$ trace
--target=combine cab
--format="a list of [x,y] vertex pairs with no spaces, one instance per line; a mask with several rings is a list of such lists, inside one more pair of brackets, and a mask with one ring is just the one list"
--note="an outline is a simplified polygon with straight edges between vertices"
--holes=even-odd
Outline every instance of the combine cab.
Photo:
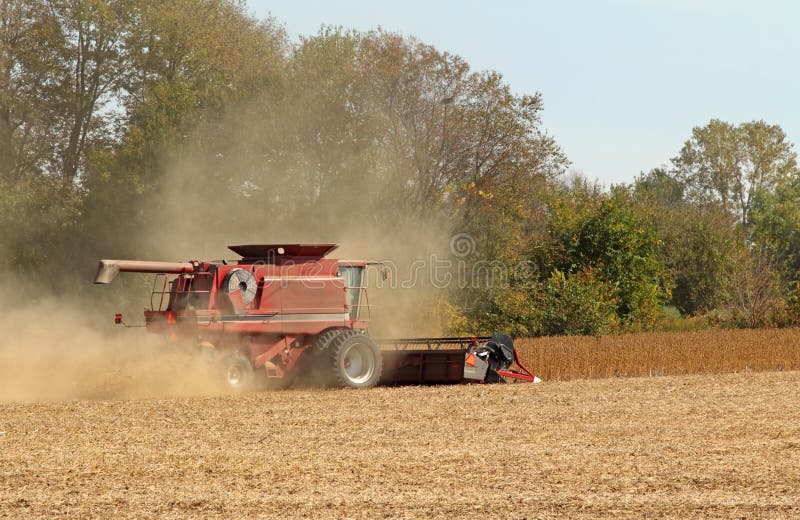
[[[466,381],[495,382],[508,378],[531,382],[535,378],[520,362],[510,337],[499,333],[491,337],[461,338],[372,339],[367,326],[371,311],[363,278],[368,262],[337,260],[325,256],[336,248],[336,244],[282,244],[229,246],[241,259],[234,262],[158,262],[115,260],[101,260],[95,280],[96,284],[108,284],[121,272],[155,273],[149,308],[144,313],[146,329],[173,339],[194,342],[218,361],[227,384],[234,389],[286,388],[299,376],[310,376],[323,385],[343,387],[370,387],[379,384],[418,384],[453,383]],[[123,316],[117,313],[114,321],[124,325]],[[510,370],[514,362],[522,371]]]

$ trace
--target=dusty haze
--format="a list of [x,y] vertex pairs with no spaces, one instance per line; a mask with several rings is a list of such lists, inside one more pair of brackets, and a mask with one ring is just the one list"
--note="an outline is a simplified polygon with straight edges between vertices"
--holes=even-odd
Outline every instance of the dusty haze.
[[131,398],[220,394],[223,390],[208,363],[180,345],[166,343],[139,328],[129,330],[105,328],[89,317],[104,309],[91,309],[91,302],[48,296],[36,299],[21,307],[17,304],[21,295],[5,290],[2,294],[2,306],[6,309],[0,319],[0,330],[5,331],[0,340],[0,401]]
[[[395,182],[397,175],[386,171],[405,167],[387,151],[378,150],[365,161],[362,153],[349,155],[338,150],[296,150],[287,157],[273,155],[269,147],[272,140],[284,139],[283,133],[308,122],[297,122],[295,113],[276,113],[272,121],[264,122],[252,114],[263,114],[263,109],[246,107],[229,112],[222,124],[230,130],[223,138],[202,135],[208,131],[201,127],[195,130],[195,139],[201,143],[207,157],[209,147],[218,150],[211,160],[197,160],[203,154],[187,152],[170,160],[161,191],[154,200],[146,200],[150,226],[129,239],[147,259],[180,260],[194,259],[209,260],[238,258],[226,248],[231,244],[332,242],[340,245],[331,255],[336,258],[388,261],[396,277],[377,289],[378,276],[370,272],[370,302],[374,305],[372,331],[376,335],[415,336],[442,333],[442,326],[431,311],[437,299],[444,297],[444,291],[430,286],[430,257],[448,258],[452,223],[434,210],[429,216],[399,212]],[[219,189],[234,192],[238,203],[234,205],[220,202]]]
[[[108,238],[98,255],[107,258],[132,257],[148,260],[172,260],[237,258],[226,247],[232,244],[253,243],[334,242],[341,245],[332,255],[337,258],[389,261],[393,277],[381,289],[374,286],[382,282],[375,271],[368,275],[372,308],[372,335],[384,337],[439,335],[443,330],[433,310],[444,293],[428,284],[430,256],[448,257],[449,229],[444,219],[389,218],[380,204],[392,197],[390,185],[364,167],[351,179],[336,179],[343,186],[330,194],[306,181],[316,176],[313,158],[297,155],[275,165],[259,152],[265,138],[264,124],[247,118],[248,109],[229,114],[231,137],[220,144],[219,161],[198,160],[191,152],[169,159],[159,194],[139,201],[119,201],[121,208],[146,213],[149,226],[134,230],[101,229]],[[92,286],[90,277],[98,260],[66,244],[58,257],[67,263],[79,258],[87,278],[76,296],[53,295],[45,275],[35,275],[37,289],[0,286],[0,302],[6,310],[0,318],[0,400],[20,400],[90,398],[128,398],[203,394],[220,392],[207,365],[190,351],[163,344],[160,339],[141,330],[112,326],[113,313],[122,311],[129,323],[143,323],[142,309],[149,304],[152,275],[122,274],[111,286]],[[219,189],[237,190],[239,204],[233,207],[220,205]],[[194,131],[203,142],[201,127]],[[309,196],[315,198],[309,212]]]

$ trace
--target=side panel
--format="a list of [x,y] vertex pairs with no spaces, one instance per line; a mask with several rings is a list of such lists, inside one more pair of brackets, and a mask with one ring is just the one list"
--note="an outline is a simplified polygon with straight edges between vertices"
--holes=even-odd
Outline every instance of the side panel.
[[342,278],[333,277],[295,278],[287,277],[281,280],[281,317],[284,332],[288,334],[315,334],[327,328],[346,326],[348,316],[345,309],[345,295]]
[[458,383],[463,381],[463,370],[465,350],[382,350],[384,368],[380,383],[385,385],[400,384],[437,384]]
[[343,279],[338,277],[320,277],[306,278],[299,277],[295,278],[284,278],[281,282],[281,308],[283,314],[341,314],[345,313],[346,296]]
[[269,314],[281,312],[282,307],[281,296],[282,298],[281,284],[279,279],[275,278],[264,278],[260,285],[260,299],[258,307],[259,313]]
[[[183,325],[191,325],[204,337],[220,336],[215,338],[216,343],[232,343],[243,339],[236,336],[264,336],[264,341],[272,341],[272,336],[313,336],[328,328],[353,326],[349,318],[344,278],[338,275],[337,261],[329,259],[321,259],[311,262],[247,265],[249,264],[203,265],[204,272],[196,275],[204,277],[198,287],[202,287],[202,304],[207,297],[209,302],[199,306],[175,308],[173,319]],[[226,276],[232,269],[242,269],[251,273],[257,285],[255,296],[251,302],[244,304],[237,290],[228,295],[229,288],[222,286]],[[167,323],[158,323],[160,317],[152,316],[149,325],[151,330],[167,331]],[[365,328],[365,323],[359,322],[355,328]],[[223,341],[222,335],[231,339]]]

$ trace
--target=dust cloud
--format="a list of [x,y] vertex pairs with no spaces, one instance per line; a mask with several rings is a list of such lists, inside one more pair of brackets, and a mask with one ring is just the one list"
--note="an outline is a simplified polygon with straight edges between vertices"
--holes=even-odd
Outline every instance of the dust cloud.
[[[277,115],[268,128],[256,115],[264,112],[247,108],[229,113],[221,126],[229,129],[223,139],[202,126],[187,132],[194,142],[165,160],[158,191],[137,201],[119,200],[119,206],[146,218],[136,229],[104,229],[101,221],[97,234],[105,237],[100,255],[105,258],[129,257],[131,251],[141,260],[236,259],[226,247],[233,244],[335,242],[341,246],[332,257],[387,262],[393,278],[384,281],[374,271],[368,274],[371,335],[378,337],[416,337],[442,334],[442,327],[431,311],[444,292],[429,283],[429,263],[432,255],[447,256],[450,226],[442,217],[421,218],[403,210],[392,168],[400,168],[389,155],[366,161],[357,156],[327,155],[327,150],[295,150],[284,157],[265,151],[265,144],[277,139],[294,115]],[[123,311],[131,322],[142,322],[141,309],[149,304],[150,276],[123,274],[111,285],[91,288],[91,279],[85,278],[86,290],[74,297],[52,295],[44,288],[35,302],[16,291],[0,288],[0,304],[6,309],[0,319],[0,400],[104,399],[215,394],[222,390],[212,368],[192,351],[186,351],[142,330],[108,326],[115,311]]]
[[[23,295],[6,290],[0,293],[0,305],[5,309],[0,319],[0,402],[81,399],[121,399],[211,395],[222,393],[224,388],[212,365],[184,346],[166,343],[160,338],[139,329],[104,329],[103,325],[92,321],[85,309],[90,302],[46,296],[33,301],[26,299],[31,293]],[[105,318],[111,322],[112,314]]]
[[[297,120],[297,112],[271,113],[271,121],[263,120],[264,109],[255,101],[251,105],[232,110],[210,128],[198,127],[191,132],[196,145],[168,163],[160,193],[141,210],[149,215],[150,224],[132,239],[143,259],[171,261],[237,259],[226,247],[233,244],[330,242],[340,245],[330,256],[336,258],[387,262],[393,278],[382,282],[374,270],[368,275],[371,312],[370,332],[376,336],[412,337],[442,334],[444,328],[431,311],[445,291],[430,284],[432,258],[448,258],[451,223],[434,208],[424,218],[412,203],[400,200],[405,193],[396,179],[410,179],[410,168],[388,150],[342,152],[334,142],[326,146],[300,147],[286,143],[286,136],[310,122]],[[227,130],[224,136],[217,135],[219,126]],[[269,147],[285,150],[274,154]]]

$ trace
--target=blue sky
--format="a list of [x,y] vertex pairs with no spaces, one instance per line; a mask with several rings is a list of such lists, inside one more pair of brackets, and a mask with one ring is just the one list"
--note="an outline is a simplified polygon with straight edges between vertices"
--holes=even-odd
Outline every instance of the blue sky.
[[282,1],[248,0],[249,11],[260,18],[272,14],[293,36],[316,33],[322,24],[365,30],[378,27],[414,36],[438,48],[464,57],[474,69],[497,69],[517,93],[541,92],[545,101],[544,127],[565,149],[575,169],[606,184],[632,181],[639,172],[667,163],[677,153],[694,126],[705,124],[712,117],[736,123],[759,118],[782,126],[794,144],[800,141],[800,2],[772,0],[672,0],[536,1],[408,0],[389,2],[358,0],[290,0]]

